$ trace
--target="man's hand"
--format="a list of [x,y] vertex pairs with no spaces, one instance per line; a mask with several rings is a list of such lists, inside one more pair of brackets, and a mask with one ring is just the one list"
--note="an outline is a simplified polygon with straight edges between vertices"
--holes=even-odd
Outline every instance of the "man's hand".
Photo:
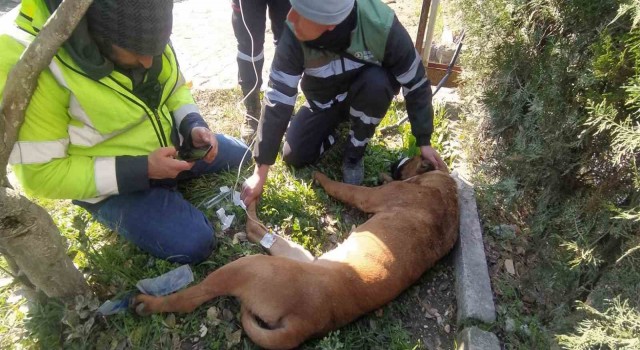
[[178,151],[173,147],[164,147],[156,150],[148,156],[148,175],[150,179],[175,179],[180,172],[191,169],[195,164],[175,159]]
[[441,158],[435,149],[430,146],[421,146],[420,149],[422,158],[431,162],[435,166],[437,170],[443,171],[448,173],[449,171],[447,166]]
[[268,175],[269,165],[263,165],[257,164],[255,168],[254,173],[252,176],[245,180],[241,194],[241,198],[247,207],[258,198],[261,194]]
[[194,127],[191,132],[192,145],[198,148],[205,147],[211,144],[212,148],[208,153],[203,159],[205,162],[210,163],[214,160],[217,155],[218,151],[218,144],[216,136],[208,129],[204,127]]

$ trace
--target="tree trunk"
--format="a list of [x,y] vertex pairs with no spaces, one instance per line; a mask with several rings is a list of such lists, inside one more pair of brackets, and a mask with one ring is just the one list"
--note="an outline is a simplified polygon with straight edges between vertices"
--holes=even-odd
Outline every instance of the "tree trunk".
[[63,298],[88,292],[88,287],[83,276],[75,267],[70,258],[66,255],[67,247],[55,224],[46,211],[11,189],[0,188],[0,233],[0,244],[9,258],[13,260],[23,274],[39,289],[43,290],[47,296]]
[[40,73],[48,66],[56,52],[71,34],[91,4],[93,0],[64,0],[34,40],[27,48],[20,60],[9,74],[0,108],[0,249],[13,260],[32,283],[50,297],[64,298],[88,292],[89,288],[83,277],[66,254],[66,247],[57,228],[46,211],[12,189],[6,179],[6,169],[10,153],[17,139],[19,129],[24,121],[24,113],[35,90]]

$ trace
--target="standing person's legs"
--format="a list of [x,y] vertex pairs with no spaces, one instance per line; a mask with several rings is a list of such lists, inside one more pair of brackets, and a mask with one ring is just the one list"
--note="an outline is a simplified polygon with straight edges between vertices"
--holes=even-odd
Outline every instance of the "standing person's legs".
[[233,10],[232,23],[234,31],[238,44],[238,54],[237,59],[239,84],[243,93],[246,110],[245,120],[241,130],[241,135],[245,141],[253,137],[256,131],[261,109],[259,94],[262,83],[262,71],[264,63],[264,46],[266,23],[267,0],[233,0],[232,5]]
[[[262,80],[262,69],[264,62],[264,46],[266,23],[266,13],[267,7],[266,0],[233,0],[232,7],[233,7],[232,24],[237,41],[238,52],[237,57],[239,81],[243,94],[247,96],[258,82],[257,89],[259,91]],[[254,64],[257,71],[257,75],[254,69]]]
[[316,162],[322,153],[336,142],[332,135],[337,126],[342,122],[346,120],[346,103],[337,103],[328,109],[313,111],[307,104],[303,105],[292,119],[286,133],[285,142],[283,149],[283,160],[288,164],[295,167],[300,167],[311,164]]
[[285,21],[288,13],[291,7],[289,0],[268,0],[269,17],[271,22],[271,28],[273,33],[275,46],[277,44],[279,39],[286,24]]
[[351,122],[351,128],[349,138],[345,148],[343,167],[343,182],[358,185],[362,182],[364,176],[363,157],[367,146],[377,127],[386,113],[394,96],[398,93],[400,86],[386,69],[376,66],[371,66],[364,69],[357,77],[352,84],[349,91],[349,114]]

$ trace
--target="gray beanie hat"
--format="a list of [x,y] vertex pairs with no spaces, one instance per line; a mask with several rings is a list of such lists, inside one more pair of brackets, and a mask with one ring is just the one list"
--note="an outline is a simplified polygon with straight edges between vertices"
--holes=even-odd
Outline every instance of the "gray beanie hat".
[[337,25],[347,18],[354,6],[355,0],[290,0],[291,5],[296,12],[297,12],[302,16],[314,22],[325,25]]
[[172,18],[173,0],[95,0],[87,12],[88,25],[91,32],[102,37],[123,48],[138,54],[156,56],[162,54],[169,41],[172,28]]

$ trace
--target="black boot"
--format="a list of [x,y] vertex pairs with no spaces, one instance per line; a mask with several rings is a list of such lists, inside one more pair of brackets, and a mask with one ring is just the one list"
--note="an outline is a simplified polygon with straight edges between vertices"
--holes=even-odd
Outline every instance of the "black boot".
[[363,157],[357,158],[345,157],[343,161],[342,167],[343,175],[343,182],[347,184],[357,185],[361,185],[363,181],[364,177],[364,161]]
[[245,143],[250,144],[255,136],[257,129],[259,120],[261,113],[261,103],[259,95],[259,91],[256,90],[246,96],[244,102],[246,109],[245,118],[240,130],[241,136]]

